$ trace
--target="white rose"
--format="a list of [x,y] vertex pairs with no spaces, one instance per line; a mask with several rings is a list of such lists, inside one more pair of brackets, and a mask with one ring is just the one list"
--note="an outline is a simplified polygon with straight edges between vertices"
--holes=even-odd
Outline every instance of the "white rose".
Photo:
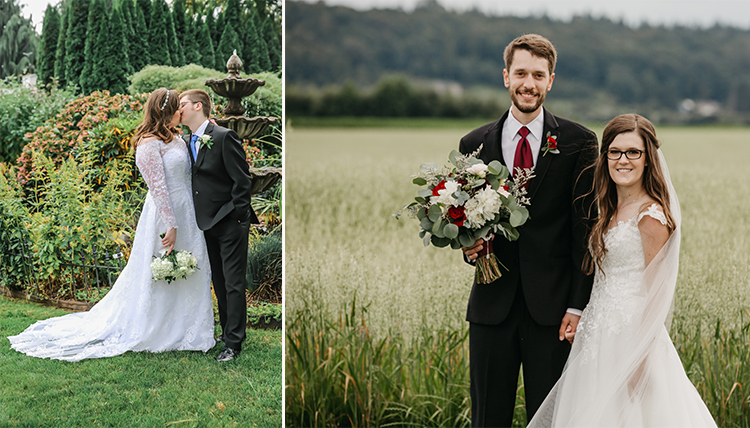
[[475,164],[468,168],[467,171],[469,173],[477,176],[481,178],[485,178],[488,171],[488,166],[484,164],[480,163],[479,164]]

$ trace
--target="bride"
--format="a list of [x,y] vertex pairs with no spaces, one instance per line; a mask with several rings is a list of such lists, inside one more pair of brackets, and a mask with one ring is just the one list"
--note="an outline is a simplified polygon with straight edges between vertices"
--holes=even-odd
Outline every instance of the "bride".
[[[119,355],[129,351],[162,352],[172,350],[199,350],[205,352],[214,346],[213,310],[210,289],[210,268],[203,234],[196,226],[190,178],[190,165],[186,145],[174,132],[181,119],[177,92],[161,88],[151,94],[145,106],[144,119],[135,131],[136,163],[149,189],[137,227],[130,259],[109,293],[88,312],[70,314],[37,322],[18,335],[9,337],[12,348],[31,356],[73,361]],[[187,278],[170,283],[153,280],[150,266],[152,259],[162,249],[191,251],[198,261],[198,270]]]
[[669,314],[677,277],[680,240],[680,208],[653,125],[641,115],[629,114],[616,117],[604,129],[601,151],[595,171],[595,194],[601,214],[590,235],[590,251],[586,267],[596,275],[590,301],[583,313],[576,331],[566,338],[574,341],[564,372],[528,426],[535,427],[707,427],[716,425],[707,408],[686,374],[665,326]]

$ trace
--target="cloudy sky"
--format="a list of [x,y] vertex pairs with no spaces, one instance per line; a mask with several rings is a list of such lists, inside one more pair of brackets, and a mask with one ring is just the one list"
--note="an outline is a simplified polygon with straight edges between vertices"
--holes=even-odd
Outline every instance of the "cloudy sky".
[[[637,25],[645,21],[651,24],[710,26],[716,23],[750,29],[750,1],[744,0],[547,0],[437,0],[448,9],[460,11],[476,7],[484,12],[498,15],[509,14],[520,16],[539,16],[545,13],[550,17],[566,20],[575,15],[588,14],[595,16],[605,16],[615,20],[623,19],[630,24]],[[411,11],[421,0],[324,0],[328,5],[344,5],[358,9],[381,8],[401,8]],[[24,16],[32,16],[38,32],[41,32],[43,17],[47,4],[57,4],[59,0],[20,0]],[[320,0],[302,0],[309,2],[316,2]]]

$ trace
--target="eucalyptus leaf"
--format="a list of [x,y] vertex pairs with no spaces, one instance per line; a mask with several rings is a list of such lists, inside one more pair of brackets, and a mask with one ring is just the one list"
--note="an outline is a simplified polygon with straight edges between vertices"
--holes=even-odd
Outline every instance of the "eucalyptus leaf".
[[424,206],[419,208],[416,215],[419,220],[423,220],[422,219],[427,217],[427,211],[425,207]]
[[458,238],[461,245],[465,247],[469,247],[473,245],[476,241],[472,236],[467,233],[461,233]]
[[498,190],[500,185],[500,181],[494,176],[488,176],[486,179],[487,181],[494,190]]
[[429,246],[429,245],[431,241],[432,234],[428,233],[426,233],[423,239],[423,243],[425,247]]
[[433,195],[432,190],[430,189],[422,189],[418,191],[418,195],[421,197],[426,198],[428,198]]
[[454,166],[458,167],[458,164],[457,159],[461,157],[462,156],[458,151],[454,150],[453,149],[449,155],[449,160]]
[[487,225],[477,230],[474,234],[474,240],[486,237],[491,227],[490,225]]
[[432,229],[432,233],[436,236],[441,238],[445,237],[443,230],[444,225],[445,227],[445,221],[441,218],[443,217],[439,217],[435,223],[433,225]]
[[420,225],[424,230],[431,231],[433,227],[433,222],[428,219],[430,218],[426,217],[423,217],[420,221]]
[[434,235],[431,238],[431,243],[435,246],[439,248],[447,247],[450,243],[450,239],[438,237]]
[[457,241],[455,240],[451,240],[450,243],[452,249],[456,250],[461,248],[461,244]]
[[412,203],[410,206],[414,205],[418,203],[419,204],[426,204],[426,199],[420,196],[419,196],[415,198],[415,201],[417,202]]
[[488,168],[489,172],[494,175],[499,175],[503,169],[504,167],[502,163],[496,160],[494,160],[489,163]]
[[509,176],[509,172],[508,168],[503,165],[501,170],[500,173],[497,178],[502,181],[502,180],[506,180]]
[[443,229],[443,233],[446,237],[450,239],[454,239],[458,237],[459,232],[459,228],[455,224],[449,223],[448,222]]
[[474,180],[468,184],[471,186],[469,187],[474,188],[479,187],[484,185],[488,181],[485,179],[476,179],[478,180]]
[[431,205],[428,211],[428,216],[431,221],[436,222],[442,215],[442,209],[436,204],[432,204],[434,205]]
[[454,196],[457,200],[458,206],[462,206],[469,200],[470,196],[467,192],[463,191],[457,191],[455,195]]
[[517,227],[523,224],[525,219],[523,215],[518,211],[512,211],[510,217],[509,221],[512,227]]
[[425,229],[421,228],[419,233],[419,237],[421,238],[425,238],[423,237],[428,233]]
[[420,186],[426,185],[427,183],[427,182],[424,178],[420,177],[417,177],[413,179],[413,184]]

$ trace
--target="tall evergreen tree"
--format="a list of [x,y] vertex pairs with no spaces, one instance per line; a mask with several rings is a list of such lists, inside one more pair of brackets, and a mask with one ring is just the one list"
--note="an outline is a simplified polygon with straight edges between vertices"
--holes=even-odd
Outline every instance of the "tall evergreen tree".
[[100,22],[107,19],[107,14],[103,0],[92,0],[89,6],[88,23],[87,25],[88,29],[86,36],[84,51],[84,66],[78,80],[82,93],[87,94],[98,88],[94,88],[94,82],[99,78],[93,75],[94,65],[98,58],[100,53],[95,50],[100,29]]
[[189,21],[192,21],[192,18],[187,16],[185,9],[185,0],[174,0],[172,6],[172,13],[173,21],[179,47],[182,53],[184,63],[190,62],[187,60],[188,54],[187,49],[187,45],[189,45],[188,38],[196,36],[190,30]]
[[[248,17],[248,21],[252,21],[255,32],[255,36],[258,59],[259,68],[263,71],[271,71],[272,68],[270,63],[268,47],[263,35],[262,26],[262,22],[260,16],[256,10],[252,9]],[[248,30],[248,34],[246,39],[248,44],[253,43],[252,38],[254,37],[250,32],[250,25],[247,25]]]
[[225,20],[224,13],[220,12],[217,17],[213,27],[212,38],[215,46],[217,48],[222,36],[225,28]]
[[132,41],[129,45],[129,61],[135,73],[150,63],[149,37],[149,33],[143,12],[141,9],[135,10],[136,19],[134,27],[135,31]]
[[91,50],[97,54],[93,57],[91,76],[88,88],[90,92],[104,90],[109,88],[109,79],[110,73],[103,65],[103,60],[110,45],[114,44],[114,40],[110,41],[110,16],[105,12],[99,21],[97,21],[91,31],[95,36],[94,44]]
[[70,0],[69,6],[70,12],[65,42],[66,46],[65,53],[65,74],[67,82],[78,83],[80,77],[85,64],[85,54],[86,34],[88,30],[88,22],[89,0]]
[[107,75],[107,84],[106,88],[113,94],[126,93],[129,82],[127,77],[128,73],[128,50],[121,47],[128,44],[126,37],[126,25],[123,21],[120,8],[115,7],[113,10],[109,20],[108,31],[99,35],[99,39],[103,40],[102,53],[99,60],[96,65],[95,72],[100,75]]
[[22,16],[20,8],[15,0],[0,0],[0,44],[0,78],[34,72],[39,38],[34,29],[31,20]]
[[70,8],[65,6],[64,2],[60,7],[62,8],[61,13],[61,20],[55,57],[54,76],[58,79],[58,83],[62,86],[67,86],[67,81],[65,78],[65,39],[67,32],[67,22]]
[[136,0],[137,9],[140,9],[144,15],[145,22],[146,28],[150,29],[151,22],[151,18],[153,11],[153,4],[152,0]]
[[51,82],[54,76],[55,59],[60,29],[60,15],[54,6],[48,5],[46,9],[43,22],[42,35],[39,47],[39,55],[37,61],[37,70],[39,82],[45,85]]
[[167,15],[169,12],[167,4],[164,0],[154,0],[150,22],[148,43],[149,47],[150,59],[149,64],[160,65],[173,65],[170,56],[167,28],[168,24]]
[[185,64],[201,64],[201,56],[199,43],[200,31],[200,27],[203,24],[198,20],[188,19],[186,23],[186,32],[187,36],[184,40],[184,45],[183,45],[185,56]]
[[277,34],[274,28],[273,18],[269,15],[264,21],[262,34],[265,41],[266,41],[268,48],[269,59],[271,66],[270,71],[276,71],[281,69],[282,63],[281,45]]
[[[135,32],[136,20],[133,0],[120,0],[114,5],[121,11],[127,43],[127,51],[129,58],[132,56],[131,51],[132,53],[133,46],[136,42]],[[138,70],[135,69],[132,63],[132,57],[127,64],[128,74],[131,74]]]
[[[208,30],[208,34],[211,39],[214,52],[218,45],[218,44],[214,36],[215,34],[215,28],[216,24],[215,19],[213,13],[208,13],[205,17],[205,24]],[[214,64],[209,68],[214,68],[215,66]]]
[[[263,71],[261,64],[260,38],[255,26],[252,16],[255,12],[251,9],[251,14],[247,17],[245,25],[246,29],[245,49],[238,52],[243,62],[245,74],[257,73]],[[266,58],[265,62],[268,63],[268,55],[266,51]]]
[[245,37],[242,19],[243,15],[240,5],[240,0],[226,0],[226,5],[223,13],[224,21],[224,25],[231,25],[234,30],[237,34],[240,43],[241,44],[234,49],[237,49],[238,55],[241,55],[243,51]]
[[165,17],[166,17],[167,43],[167,47],[170,53],[171,65],[175,67],[180,67],[184,65],[184,55],[181,43],[179,42],[175,28],[173,17],[173,14],[167,6]]
[[215,66],[215,51],[207,22],[201,22],[199,18],[197,22],[198,28],[198,45],[200,53],[200,65],[207,68],[213,69]]
[[[216,51],[216,58],[217,70],[220,63],[226,72],[226,64],[236,48],[239,44],[239,39],[237,34],[232,27],[231,24],[227,24],[222,35],[218,48]],[[257,60],[254,65],[257,67]],[[238,55],[241,55],[238,50]]]

